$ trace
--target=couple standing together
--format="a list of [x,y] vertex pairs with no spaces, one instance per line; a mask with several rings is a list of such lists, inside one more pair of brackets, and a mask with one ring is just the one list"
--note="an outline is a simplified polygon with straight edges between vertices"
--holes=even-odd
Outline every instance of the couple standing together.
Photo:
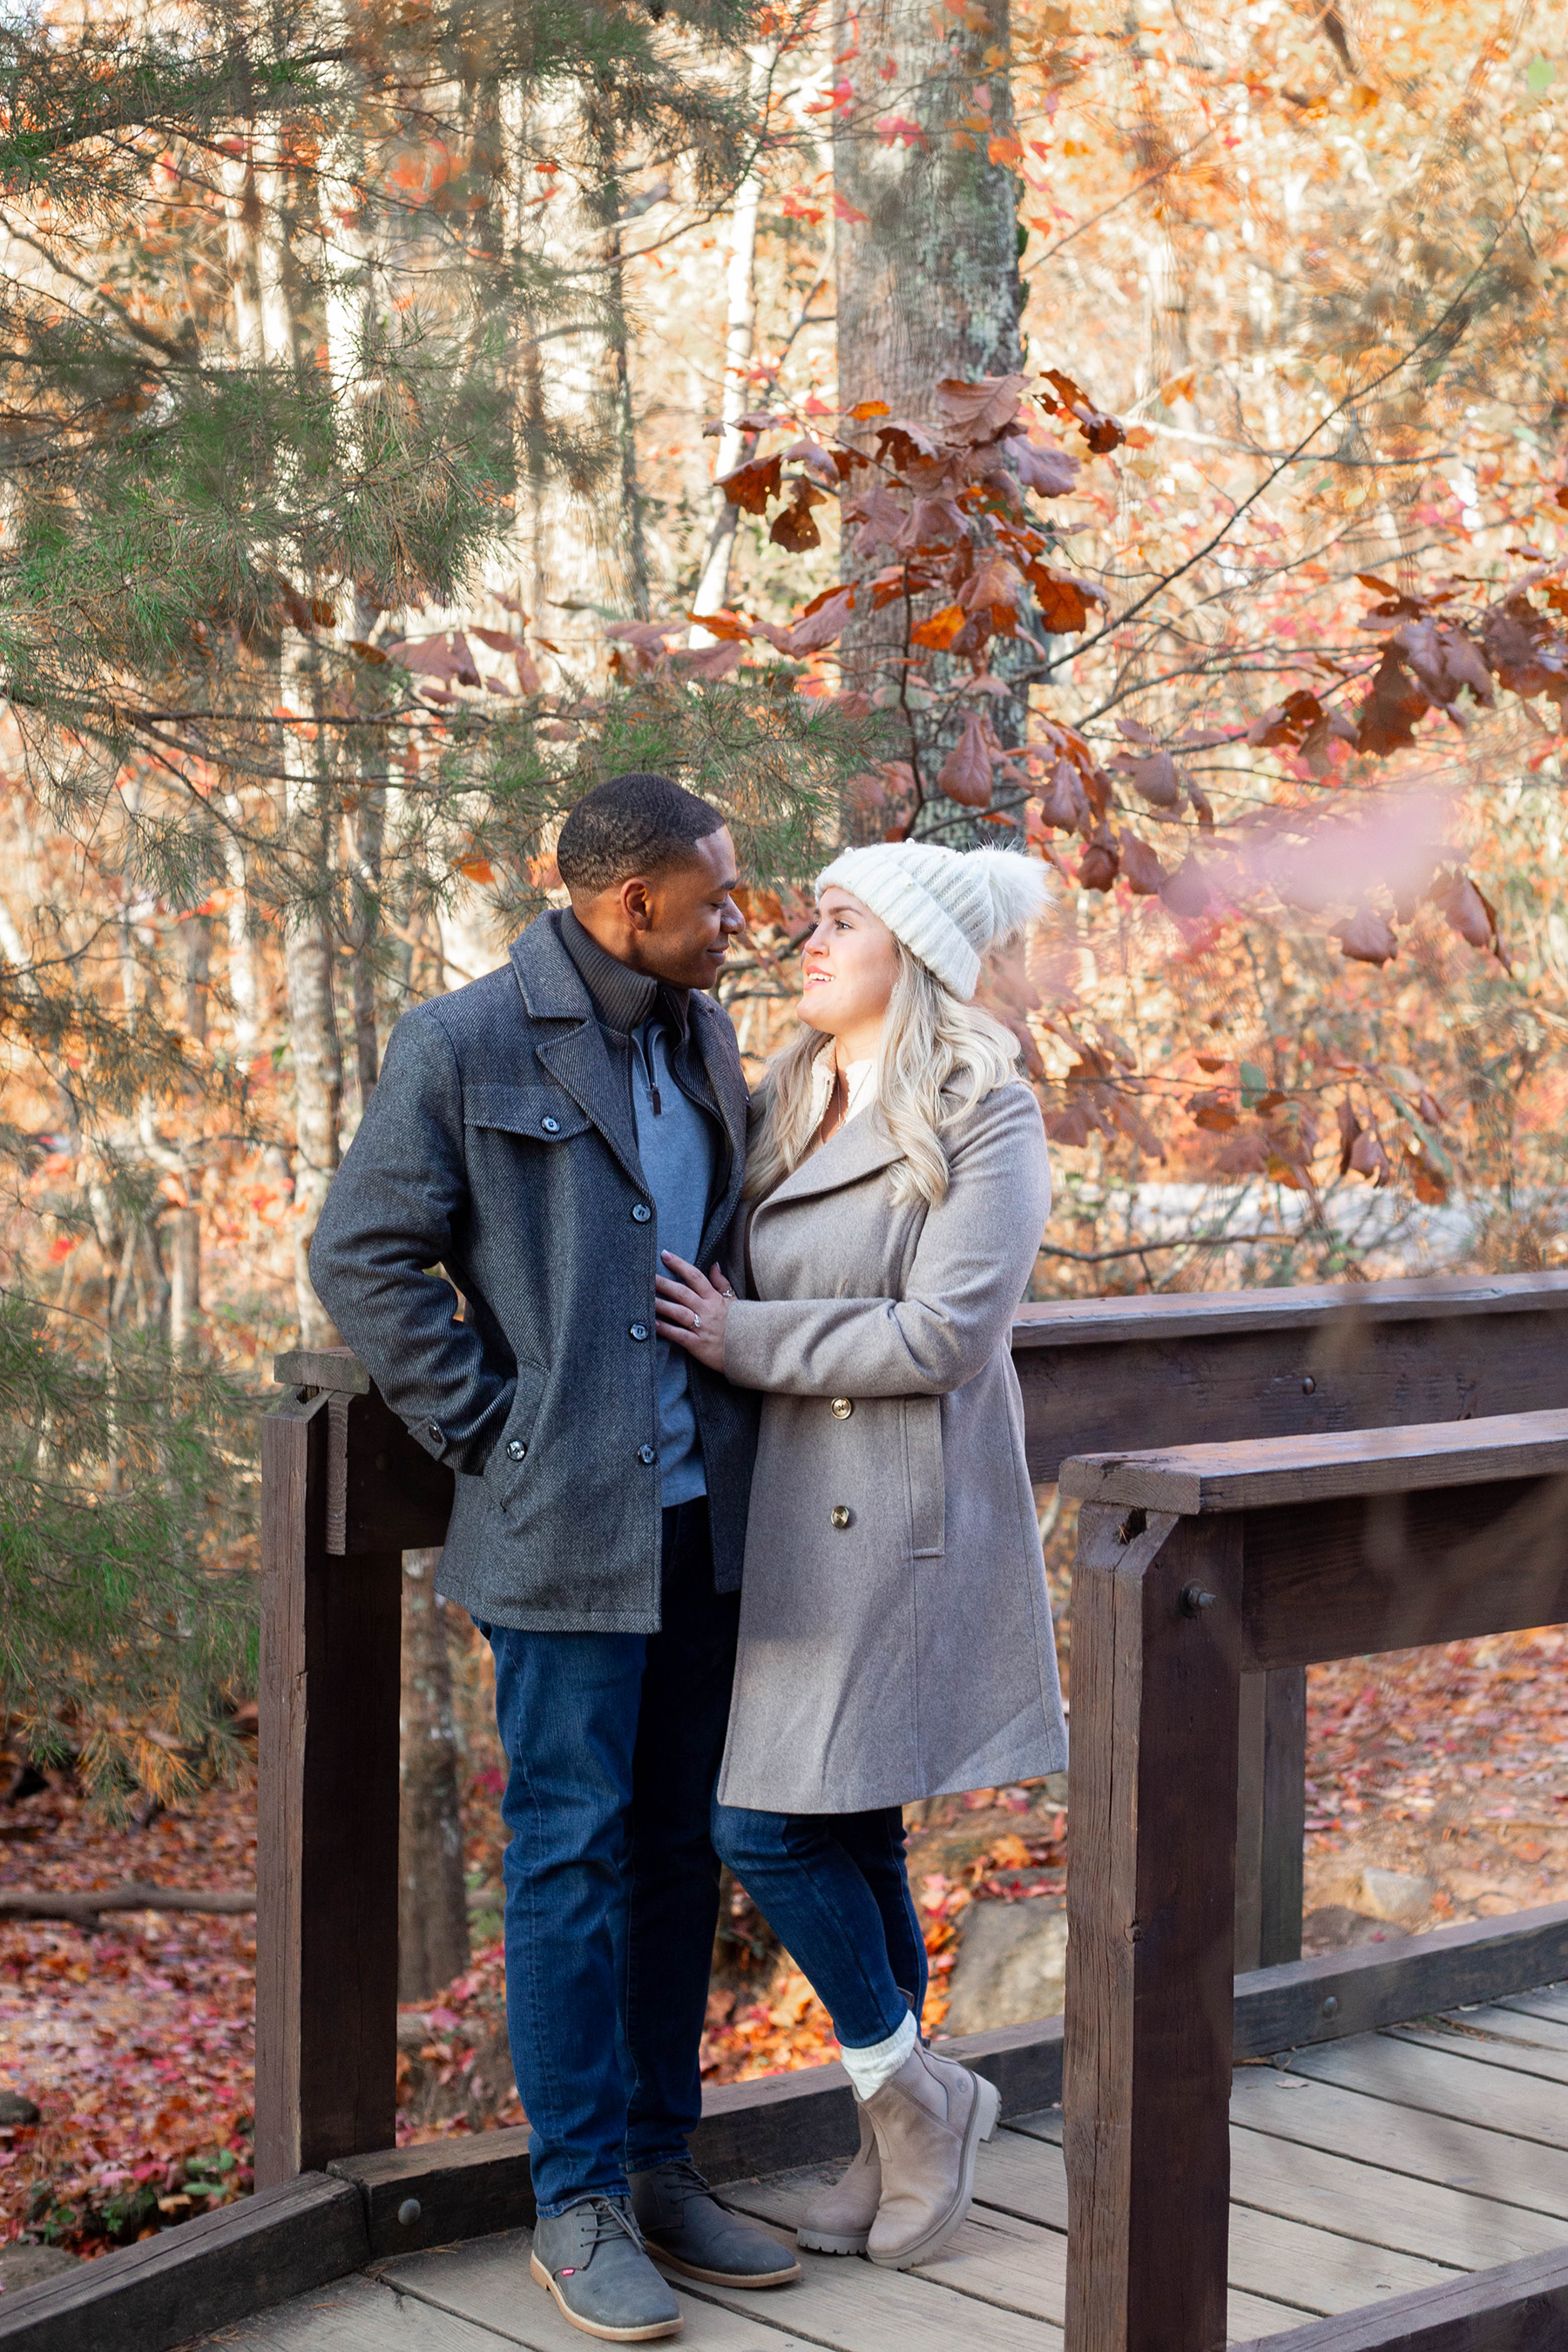
[[804,2218],[799,2244],[900,2267],[931,2257],[968,2210],[977,2146],[996,2122],[995,2088],[920,2039],[927,1958],[904,1868],[902,1804],[1060,1769],[1066,1747],[1050,1616],[1008,1334],[1045,1227],[1050,1185],[1041,1118],[1006,1031],[972,1003],[985,953],[1039,911],[1043,870],[1014,854],[881,844],[841,854],[819,878],[796,1032],[750,1102],[731,1021],[706,992],[740,929],[733,846],[720,813],[660,776],[629,775],[591,790],[566,818],[556,856],[572,904],[531,924],[501,970],[405,1014],[316,1232],[310,1267],[319,1294],[419,1444],[458,1474],[440,1589],[470,1611],[493,1648],[506,1784],[505,1932],[508,2024],[538,2208],[531,2273],[576,2327],[614,2342],[674,2335],[681,2315],[659,2267],[729,2287],[777,2287],[800,2274],[789,2248],[717,2201],[689,2158],[721,1857],[826,2004],[858,2104],[859,2154]]

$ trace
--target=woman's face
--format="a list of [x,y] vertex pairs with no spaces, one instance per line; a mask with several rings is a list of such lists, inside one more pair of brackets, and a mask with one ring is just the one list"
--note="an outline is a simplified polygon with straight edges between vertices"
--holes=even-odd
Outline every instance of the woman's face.
[[890,929],[846,890],[830,885],[819,903],[819,919],[803,950],[804,987],[799,1016],[810,1026],[841,1040],[855,1034],[874,1039],[889,1003],[899,969],[896,943]]

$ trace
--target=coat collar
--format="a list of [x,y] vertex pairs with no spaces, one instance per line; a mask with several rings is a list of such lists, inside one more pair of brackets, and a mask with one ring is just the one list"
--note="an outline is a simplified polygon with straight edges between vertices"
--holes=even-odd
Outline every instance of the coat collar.
[[511,944],[509,954],[527,1012],[535,1020],[565,1024],[559,1034],[541,1041],[536,1049],[539,1058],[599,1130],[626,1172],[641,1190],[646,1190],[626,1087],[617,1080],[587,985],[559,936],[559,914],[553,910],[534,920]]
[[899,1160],[903,1155],[887,1129],[879,1108],[870,1108],[839,1128],[826,1142],[808,1156],[759,1204],[758,1214],[773,1210],[773,1206],[825,1194],[855,1184]]
[[[571,1024],[536,1048],[540,1058],[605,1137],[617,1159],[639,1187],[646,1187],[626,1089],[617,1080],[601,1029],[594,997],[561,936],[561,912],[553,909],[536,919],[512,942],[509,953],[525,1007],[533,1019]],[[730,1221],[743,1181],[749,1097],[728,1014],[704,992],[693,991],[687,999],[688,1019],[729,1140],[729,1182],[713,1202],[703,1242],[705,1252]]]

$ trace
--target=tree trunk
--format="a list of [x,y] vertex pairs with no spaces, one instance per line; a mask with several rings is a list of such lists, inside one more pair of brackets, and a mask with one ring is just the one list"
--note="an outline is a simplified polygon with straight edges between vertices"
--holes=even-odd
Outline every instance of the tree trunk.
[[[520,481],[516,543],[527,604],[541,635],[560,648],[559,677],[579,682],[605,667],[602,614],[646,614],[647,586],[630,379],[616,184],[574,96],[513,111],[507,128],[517,162],[510,227],[515,282],[525,288],[542,258],[572,281],[564,317],[552,306],[520,319],[514,361]],[[537,160],[552,152],[569,160],[555,173],[542,176]]]
[[[856,89],[854,105],[834,114],[834,184],[841,205],[836,232],[838,403],[846,412],[866,399],[886,401],[896,417],[935,415],[934,386],[943,378],[975,379],[1021,371],[1023,289],[1018,266],[1017,188],[1005,156],[1016,145],[1011,92],[1005,68],[989,70],[985,56],[1009,47],[1008,0],[986,0],[960,19],[940,17],[924,0],[873,0],[837,21],[836,72]],[[843,684],[867,693],[899,684],[905,614],[896,602],[879,614],[856,612],[839,644]],[[958,722],[913,713],[908,729],[927,790]],[[1023,741],[1027,694],[1023,688],[992,706],[993,721],[1005,744]],[[939,794],[917,827],[957,843],[968,829],[963,813]],[[875,124],[890,114],[920,125],[924,144],[879,138]],[[992,667],[1005,675],[1006,648],[996,646]],[[856,572],[847,539],[843,576]],[[883,820],[867,820],[873,836]]]
[[[716,483],[740,465],[755,439],[739,431],[739,420],[752,404],[749,378],[754,345],[756,310],[754,260],[763,183],[760,161],[737,189],[732,210],[731,248],[728,266],[725,367],[721,406],[723,423],[715,462]],[[726,604],[739,510],[716,488],[714,517],[692,607],[698,614],[721,612]],[[750,96],[759,110],[765,96],[771,63],[767,50],[751,50]],[[716,643],[710,633],[694,625],[688,639],[693,647]]]
[[174,1356],[186,1356],[193,1352],[200,1312],[200,1211],[194,1203],[173,1210],[166,1221],[171,1239],[169,1286],[169,1346]]
[[292,1232],[296,1299],[301,1346],[326,1347],[339,1343],[336,1328],[310,1286],[308,1263],[310,1245],[340,1157],[342,1066],[332,986],[332,946],[322,916],[309,905],[287,921],[284,962],[295,1076],[296,1146]]
[[425,1999],[450,1982],[468,1964],[469,1949],[452,1690],[444,1609],[434,1590],[440,1549],[410,1550],[404,1555],[400,1728],[398,1997],[403,2002]]

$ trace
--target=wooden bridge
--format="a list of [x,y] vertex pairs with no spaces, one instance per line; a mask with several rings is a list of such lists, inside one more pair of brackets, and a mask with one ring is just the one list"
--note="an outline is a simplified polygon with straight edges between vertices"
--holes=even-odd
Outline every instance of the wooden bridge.
[[[1025,1309],[1014,1332],[1034,1475],[1082,1499],[1075,1587],[1068,2016],[952,2044],[1000,2085],[1005,2127],[984,2156],[973,2217],[936,2262],[907,2275],[810,2256],[800,2285],[769,2294],[682,2289],[686,2343],[713,2352],[1197,2352],[1267,2338],[1283,2352],[1552,2352],[1568,2335],[1568,1905],[1305,1962],[1300,1960],[1305,1666],[1311,1662],[1568,1619],[1568,1276],[1532,1276],[1114,1301]],[[503,2344],[562,2352],[582,2341],[528,2280],[525,2132],[394,2149],[399,1553],[442,1539],[451,1478],[415,1446],[355,1361],[341,1349],[279,1360],[289,1396],[267,1417],[258,1997],[258,2195],[0,2305],[0,2345],[33,2352],[163,2352],[195,2340],[279,2352],[484,2352]],[[731,2200],[787,2232],[805,2190],[854,2145],[852,2099],[837,2067],[710,2092],[695,2155]]]

